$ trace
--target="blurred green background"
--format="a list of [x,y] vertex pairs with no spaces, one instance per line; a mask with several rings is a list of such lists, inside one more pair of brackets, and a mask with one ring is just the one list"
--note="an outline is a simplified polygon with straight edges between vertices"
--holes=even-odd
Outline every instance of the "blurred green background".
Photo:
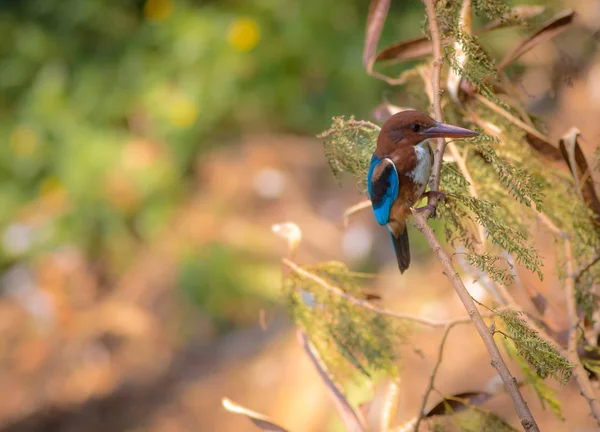
[[[366,74],[361,60],[369,0],[0,0],[0,211],[0,385],[11,397],[0,400],[0,432],[63,430],[112,431],[254,430],[249,421],[222,411],[220,397],[229,396],[306,431],[341,430],[317,376],[294,339],[286,313],[278,308],[281,282],[280,258],[288,252],[285,243],[271,232],[271,224],[292,220],[301,226],[304,235],[297,259],[301,264],[334,259],[347,261],[352,269],[387,272],[394,277],[366,281],[390,303],[414,312],[437,315],[455,300],[440,272],[431,272],[426,250],[412,237],[413,270],[399,280],[387,233],[376,225],[369,211],[358,215],[346,230],[341,225],[343,210],[363,198],[352,183],[340,190],[332,176],[315,135],[330,126],[332,116],[351,115],[366,119],[385,97],[395,101],[397,90]],[[393,1],[379,47],[422,34],[424,15],[421,1]],[[532,84],[551,82],[551,64],[560,64],[567,50],[583,71],[592,55],[574,55],[570,45],[545,47],[526,61],[533,71]],[[509,50],[524,33],[513,29],[490,35],[485,44],[493,55]],[[598,21],[590,2],[580,1],[585,27],[575,38],[590,40]],[[595,116],[581,116],[567,101],[558,121],[571,111],[583,130],[599,125]],[[548,84],[535,94],[546,94],[563,85]],[[406,368],[424,366],[421,356]],[[559,9],[563,2],[548,2],[548,9]]]
[[[100,263],[104,277],[114,281],[131,263],[140,244],[151,240],[190,192],[192,170],[207,151],[229,143],[244,132],[284,131],[313,136],[327,127],[333,115],[354,114],[364,119],[385,93],[384,84],[366,75],[361,62],[363,37],[368,0],[291,2],[277,0],[203,1],[149,0],[145,1],[5,0],[0,2],[0,134],[5,145],[0,147],[0,228],[1,233],[0,268],[31,259],[66,245],[80,248],[93,263]],[[418,2],[396,2],[391,14],[398,24],[384,33],[384,43],[419,32],[422,16]],[[196,295],[198,302],[209,296],[205,293]]]

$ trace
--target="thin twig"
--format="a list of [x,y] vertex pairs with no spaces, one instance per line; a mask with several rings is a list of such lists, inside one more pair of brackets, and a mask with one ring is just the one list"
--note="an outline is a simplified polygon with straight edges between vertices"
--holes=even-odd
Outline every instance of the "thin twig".
[[395,312],[388,309],[376,306],[366,300],[359,299],[348,294],[339,288],[331,285],[320,277],[302,268],[295,263],[283,257],[282,264],[292,271],[301,276],[311,280],[319,285],[331,293],[339,297],[347,300],[354,305],[371,310],[379,314],[388,316],[399,319],[410,321],[418,324],[435,328],[441,328],[452,324],[467,323],[471,321],[468,316],[449,320],[435,320],[421,317],[409,314]]
[[326,367],[318,353],[314,348],[305,332],[298,328],[297,333],[298,340],[316,369],[328,389],[337,411],[344,424],[349,432],[362,432],[367,430],[366,421],[360,412],[354,410],[341,390],[330,377]]
[[474,97],[488,107],[488,108],[501,115],[522,129],[534,136],[546,142],[551,142],[548,137],[547,137],[537,130],[530,126],[525,123],[511,114],[507,111],[490,101],[486,98],[474,92]]
[[349,224],[350,217],[364,209],[368,208],[371,206],[371,202],[368,198],[346,209],[344,213],[344,217],[343,222],[344,227],[347,227]]
[[[443,61],[442,55],[440,33],[435,11],[434,0],[425,0],[426,11],[429,21],[429,27],[431,35],[433,47],[432,78],[432,89],[433,100],[432,102],[435,120],[439,122],[443,122],[443,113],[441,107],[440,80],[441,82],[441,69]],[[438,145],[435,153],[430,184],[430,190],[435,191],[439,191],[440,175],[446,143],[443,138],[437,138]],[[429,196],[428,202],[434,209],[437,204],[438,200],[436,193]],[[426,219],[431,215],[431,211],[428,207],[423,213]]]
[[592,414],[600,426],[600,405],[596,397],[586,372],[582,364],[577,351],[578,341],[578,331],[581,325],[581,320],[577,312],[577,307],[575,301],[575,281],[574,268],[571,243],[569,237],[565,234],[564,242],[567,276],[565,282],[565,290],[567,310],[569,319],[569,330],[568,347],[567,352],[569,361],[574,364],[574,368],[573,372],[581,393],[588,403]]
[[581,266],[575,275],[575,281],[578,282],[582,275],[594,265],[600,261],[600,252],[599,252],[589,260]]
[[428,387],[424,395],[417,419],[414,427],[414,431],[417,432],[422,419],[425,413],[425,410],[428,398],[431,392],[434,388],[434,383],[437,373],[442,361],[444,347],[449,334],[451,329],[457,324],[453,323],[446,326],[438,349],[438,354],[436,363],[430,376]]

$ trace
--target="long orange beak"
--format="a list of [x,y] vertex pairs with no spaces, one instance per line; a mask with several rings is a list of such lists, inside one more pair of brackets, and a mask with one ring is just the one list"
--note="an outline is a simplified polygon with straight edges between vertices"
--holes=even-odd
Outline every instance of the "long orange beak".
[[423,135],[432,138],[438,137],[453,138],[463,138],[477,136],[479,135],[479,133],[468,129],[463,128],[442,123],[437,123],[436,125],[427,129],[423,131]]

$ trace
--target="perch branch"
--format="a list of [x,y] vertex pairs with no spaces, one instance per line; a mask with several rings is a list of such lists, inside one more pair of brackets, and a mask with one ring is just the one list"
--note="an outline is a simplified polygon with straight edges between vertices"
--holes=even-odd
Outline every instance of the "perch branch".
[[581,395],[585,398],[596,421],[600,426],[600,405],[595,396],[594,390],[588,378],[588,376],[582,364],[577,351],[578,339],[577,334],[581,324],[581,321],[577,312],[577,307],[575,301],[575,284],[576,278],[574,274],[574,268],[571,243],[569,237],[565,233],[564,242],[566,262],[566,268],[567,276],[565,282],[565,290],[568,318],[569,316],[569,333],[567,353],[569,361],[574,365],[573,371],[577,383],[580,389]]
[[[457,294],[467,311],[486,347],[491,359],[491,364],[497,371],[505,385],[507,391],[512,399],[515,409],[523,427],[527,431],[540,431],[516,383],[516,379],[512,376],[502,357],[494,340],[492,332],[488,329],[471,296],[465,287],[460,277],[453,267],[450,259],[435,236],[433,230],[426,222],[431,213],[428,209],[420,213],[413,210],[416,226],[423,234],[438,257],[444,268],[444,272],[452,284]],[[433,108],[437,121],[443,121],[440,99],[440,81],[442,61],[440,34],[435,9],[434,0],[424,0],[432,39],[434,56],[432,72],[432,80],[434,104]],[[439,186],[441,168],[445,146],[445,140],[440,140],[435,156],[431,185],[431,190],[438,190]],[[436,205],[438,201],[433,201],[430,205]]]
[[480,336],[483,341],[490,356],[492,365],[496,370],[504,383],[505,387],[513,402],[516,412],[520,419],[523,428],[527,431],[539,431],[538,427],[517,385],[516,380],[511,374],[499,351],[492,334],[486,325],[473,300],[463,283],[460,277],[453,267],[450,259],[435,236],[434,232],[427,224],[425,217],[418,212],[413,211],[415,221],[415,225],[424,236],[442,264],[444,268],[444,274],[447,276],[468,313]]

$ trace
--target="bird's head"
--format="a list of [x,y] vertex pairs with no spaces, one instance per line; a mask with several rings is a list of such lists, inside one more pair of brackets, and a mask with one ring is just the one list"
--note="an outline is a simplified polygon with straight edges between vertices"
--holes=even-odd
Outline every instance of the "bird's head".
[[414,146],[430,138],[436,138],[440,137],[451,138],[465,138],[479,135],[479,133],[471,130],[438,122],[422,112],[412,110],[408,110],[397,113],[389,118],[384,124],[380,132],[378,139],[378,150],[387,151],[391,151],[399,146]]

